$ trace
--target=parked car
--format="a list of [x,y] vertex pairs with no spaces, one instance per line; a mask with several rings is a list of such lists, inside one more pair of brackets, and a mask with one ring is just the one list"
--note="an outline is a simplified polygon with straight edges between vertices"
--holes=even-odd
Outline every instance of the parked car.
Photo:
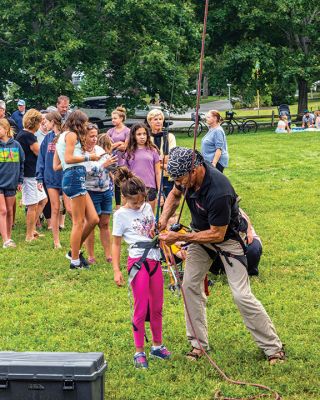
[[[111,98],[107,96],[97,96],[95,97],[88,97],[84,99],[83,103],[78,107],[73,108],[75,109],[79,109],[85,113],[86,113],[90,121],[97,124],[100,129],[112,127],[111,116],[109,113],[107,116],[107,101]],[[133,123],[141,122],[141,119],[145,119],[149,111],[153,109],[160,109],[163,111],[165,118],[169,118],[169,112],[162,107],[150,104],[144,109],[135,109],[133,117],[126,120],[126,125],[130,127]],[[126,104],[126,101],[120,95],[115,98],[119,100],[118,104]]]

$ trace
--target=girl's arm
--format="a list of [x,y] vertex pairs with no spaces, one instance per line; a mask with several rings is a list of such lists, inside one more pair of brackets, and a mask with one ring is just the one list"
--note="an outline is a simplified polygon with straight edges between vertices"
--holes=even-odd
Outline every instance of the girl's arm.
[[112,262],[114,273],[114,280],[118,287],[119,286],[123,286],[125,282],[122,274],[120,268],[120,261],[121,243],[122,237],[120,236],[113,236],[112,247]]
[[222,152],[222,150],[221,149],[217,149],[215,153],[214,157],[212,161],[212,164],[215,168],[216,166],[216,165],[218,162],[221,156]]
[[155,163],[154,168],[155,172],[156,186],[158,191],[160,190],[161,182],[161,172],[160,161],[159,161]]
[[37,160],[36,169],[36,178],[39,183],[43,183],[44,178],[45,160],[45,154],[47,150],[47,137],[46,137],[41,144],[40,149]]
[[[70,133],[66,135],[66,140],[65,161],[68,164],[79,163],[87,161],[98,161],[101,157],[102,156],[96,154],[84,155],[76,156],[72,153],[74,153],[75,145],[77,144],[78,140],[77,136],[74,132],[70,132]],[[89,157],[89,160],[86,158]]]
[[122,151],[122,152],[126,151],[129,141],[129,137],[127,138],[126,138],[125,142],[117,142],[121,144],[118,146],[118,150]]
[[31,145],[30,146],[31,151],[37,156],[38,156],[40,148],[39,144],[40,143],[36,142]]
[[62,166],[61,161],[58,155],[57,151],[55,151],[53,161],[53,170],[56,171],[62,170]]

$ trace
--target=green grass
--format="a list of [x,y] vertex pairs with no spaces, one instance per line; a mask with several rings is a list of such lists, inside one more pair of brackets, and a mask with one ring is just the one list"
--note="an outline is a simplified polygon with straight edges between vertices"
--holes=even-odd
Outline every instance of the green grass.
[[[270,367],[248,333],[233,302],[224,276],[216,280],[208,301],[208,322],[212,356],[227,374],[233,378],[266,384],[280,391],[284,400],[320,399],[319,370],[320,359],[319,338],[320,305],[319,298],[319,229],[320,135],[314,132],[278,136],[268,131],[261,131],[256,134],[244,135],[233,135],[228,138],[231,166],[225,171],[242,199],[241,204],[250,216],[264,243],[264,252],[260,267],[261,277],[251,279],[252,289],[267,309],[286,347],[288,358],[287,363]],[[1,250],[0,273],[0,297],[2,316],[0,320],[0,350],[33,351],[103,351],[109,364],[106,380],[106,399],[128,400],[141,399],[188,399],[209,400],[220,387],[226,395],[239,397],[256,392],[252,389],[236,387],[223,382],[205,360],[195,363],[186,362],[184,354],[188,349],[185,334],[182,300],[165,289],[164,326],[165,343],[174,354],[170,362],[150,361],[150,370],[141,372],[134,369],[132,363],[133,349],[127,288],[118,289],[114,284],[111,267],[103,263],[101,248],[97,242],[98,265],[87,271],[70,271],[64,255],[68,246],[69,230],[62,233],[63,251],[53,251],[50,233],[33,245],[24,244],[24,217],[22,208],[18,208],[17,226],[12,235],[18,244],[18,249]],[[191,146],[191,139],[182,134],[177,134],[178,144]],[[189,220],[186,208],[183,220]]]

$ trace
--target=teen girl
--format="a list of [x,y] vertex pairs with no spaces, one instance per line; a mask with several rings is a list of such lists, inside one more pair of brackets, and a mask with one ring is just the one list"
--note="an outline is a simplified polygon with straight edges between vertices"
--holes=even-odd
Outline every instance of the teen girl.
[[[99,217],[100,240],[104,250],[105,258],[108,263],[112,262],[111,253],[111,236],[109,228],[110,217],[112,213],[112,206],[113,192],[110,180],[110,167],[117,162],[118,157],[111,155],[112,142],[107,134],[100,135],[99,140],[99,145],[97,145],[98,139],[98,127],[94,124],[89,124],[85,144],[86,155],[98,155],[102,158],[98,161],[91,161],[86,164],[86,188],[92,200],[97,213]],[[88,254],[88,260],[90,264],[95,264],[94,245],[94,230],[92,230],[85,242]]]
[[[40,185],[45,185],[47,191],[49,196],[51,207],[51,227],[53,236],[54,246],[55,250],[61,248],[59,235],[60,215],[60,195],[62,192],[62,170],[54,171],[53,166],[53,159],[56,148],[56,144],[58,137],[61,132],[62,119],[60,114],[57,112],[52,112],[45,114],[45,125],[48,132],[41,144],[37,162],[37,180]],[[64,194],[64,202],[68,211],[70,212],[71,207],[69,198]]]
[[24,153],[19,143],[13,139],[13,133],[11,130],[10,124],[6,118],[2,118],[0,121],[0,232],[3,242],[3,248],[16,247],[16,245],[11,238],[16,190],[21,190],[23,181]]
[[[120,254],[122,237],[129,246],[129,255],[127,263],[128,273],[134,264],[140,260],[144,252],[144,248],[133,248],[132,245],[141,241],[152,241],[155,221],[151,206],[146,201],[147,192],[144,182],[125,167],[120,167],[115,174],[115,182],[121,186],[121,193],[127,203],[114,213],[113,230],[112,259],[115,283],[120,287],[124,282],[120,268]],[[150,352],[150,356],[162,359],[169,359],[171,354],[162,343],[162,318],[163,296],[163,277],[160,262],[160,248],[151,248],[148,253],[145,261],[131,283],[134,300],[133,333],[136,352],[134,356],[134,364],[136,368],[147,368],[148,364],[144,347],[145,321],[149,308],[153,345]]]
[[85,166],[86,162],[91,161],[98,161],[101,156],[94,154],[85,154],[85,139],[87,132],[88,117],[82,112],[76,109],[69,117],[64,126],[65,131],[60,135],[56,145],[56,151],[54,157],[54,170],[63,169],[62,188],[63,191],[71,200],[72,227],[70,240],[71,250],[67,255],[67,258],[71,259],[70,269],[77,269],[88,268],[88,263],[80,251],[82,244],[99,221],[99,219],[91,199],[86,189],[85,184],[86,171]]
[[[124,154],[126,150],[129,141],[130,129],[126,127],[124,123],[126,119],[126,109],[123,107],[117,107],[111,114],[112,119],[112,123],[115,127],[108,130],[107,133],[112,141],[112,150],[118,157],[117,163],[119,167],[124,165]],[[116,209],[120,208],[121,202],[121,197],[120,190],[119,186],[115,186],[115,193]]]
[[160,187],[161,174],[159,153],[157,147],[151,142],[149,130],[145,124],[142,123],[138,123],[133,125],[130,131],[129,143],[125,157],[125,164],[133,173],[143,180],[147,188],[147,199],[151,206],[153,211],[155,211],[156,202],[158,191]]

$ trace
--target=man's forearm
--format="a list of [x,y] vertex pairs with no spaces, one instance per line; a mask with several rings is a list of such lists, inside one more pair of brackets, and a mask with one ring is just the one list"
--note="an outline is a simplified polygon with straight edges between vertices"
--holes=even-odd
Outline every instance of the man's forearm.
[[176,210],[179,206],[181,198],[181,196],[176,196],[171,192],[170,192],[165,202],[163,210],[161,217],[167,221],[168,221],[171,216],[173,216]]
[[218,243],[223,241],[224,239],[225,234],[223,233],[219,230],[213,230],[209,229],[204,231],[186,233],[182,233],[177,236],[177,241],[183,241],[191,243]]

